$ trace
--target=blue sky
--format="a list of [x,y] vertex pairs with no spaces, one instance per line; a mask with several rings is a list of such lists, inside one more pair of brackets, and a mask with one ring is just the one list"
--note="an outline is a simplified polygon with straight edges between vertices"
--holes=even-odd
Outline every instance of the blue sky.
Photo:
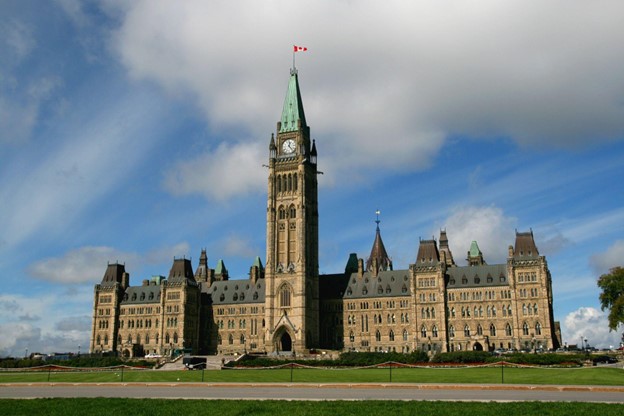
[[319,150],[320,188],[320,270],[327,274],[342,270],[351,251],[365,259],[374,239],[375,210],[381,210],[382,237],[396,268],[406,268],[415,258],[419,238],[430,238],[446,228],[455,259],[462,263],[472,240],[477,240],[488,264],[504,262],[515,231],[533,230],[540,253],[546,255],[553,278],[555,317],[562,323],[564,341],[575,344],[584,336],[595,346],[617,345],[621,335],[608,331],[605,314],[599,307],[596,278],[624,259],[624,30],[619,19],[624,11],[622,2],[516,1],[357,2],[239,1],[136,1],[60,0],[47,2],[10,0],[0,3],[0,294],[0,356],[40,352],[87,350],[94,284],[101,281],[107,262],[125,262],[133,285],[155,274],[167,275],[174,256],[191,257],[195,265],[202,247],[207,249],[210,267],[223,258],[232,276],[244,279],[254,258],[265,254],[266,164],[270,134],[274,132],[287,86],[293,43],[309,48],[296,56],[306,115]]

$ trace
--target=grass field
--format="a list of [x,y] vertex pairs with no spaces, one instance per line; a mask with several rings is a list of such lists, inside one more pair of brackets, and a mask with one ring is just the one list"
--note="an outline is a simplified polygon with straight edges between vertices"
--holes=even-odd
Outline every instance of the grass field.
[[558,368],[519,368],[507,367],[503,369],[495,367],[459,368],[395,368],[391,370],[388,368],[336,370],[298,368],[291,369],[232,370],[182,371],[137,370],[85,372],[0,372],[0,383],[67,382],[200,382],[275,382],[326,383],[336,382],[347,383],[462,383],[497,384],[543,384],[624,386],[624,372],[623,368],[605,367],[577,368],[570,369]]
[[430,415],[461,416],[473,414],[481,416],[550,415],[578,415],[591,414],[603,416],[619,416],[624,414],[624,405],[614,404],[534,402],[496,403],[462,402],[445,402],[349,401],[320,402],[302,401],[227,401],[139,399],[45,399],[23,400],[0,399],[0,414],[18,416],[22,415],[31,416],[37,414],[70,416],[87,414],[91,416],[106,415],[118,415],[149,416],[182,414],[186,416],[215,414],[221,416],[248,415],[262,415],[275,416],[285,414],[290,416],[345,415],[389,415],[396,416],[411,415],[426,416]]

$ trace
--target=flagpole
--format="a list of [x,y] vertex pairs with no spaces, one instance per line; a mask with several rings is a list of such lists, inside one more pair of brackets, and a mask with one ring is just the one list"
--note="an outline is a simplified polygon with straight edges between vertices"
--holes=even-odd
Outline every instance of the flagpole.
[[295,52],[296,54],[295,50],[296,48],[294,45],[293,48],[293,72],[296,69],[295,64]]

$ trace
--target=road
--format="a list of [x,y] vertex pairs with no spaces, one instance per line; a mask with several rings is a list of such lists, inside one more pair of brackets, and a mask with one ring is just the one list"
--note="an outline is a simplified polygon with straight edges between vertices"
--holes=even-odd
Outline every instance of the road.
[[12,384],[0,384],[0,398],[98,397],[123,398],[163,398],[251,400],[255,399],[296,400],[432,400],[455,401],[560,401],[624,403],[624,387],[576,386],[494,385],[458,385],[374,384],[257,384],[165,383],[34,383],[30,384],[16,383]]

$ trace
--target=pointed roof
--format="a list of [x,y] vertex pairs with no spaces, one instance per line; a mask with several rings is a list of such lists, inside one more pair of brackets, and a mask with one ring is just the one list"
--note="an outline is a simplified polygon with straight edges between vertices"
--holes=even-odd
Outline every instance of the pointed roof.
[[440,230],[439,246],[439,250],[440,252],[444,252],[446,255],[446,261],[447,265],[455,265],[454,259],[448,243],[448,238],[446,232],[446,230]]
[[539,252],[536,246],[534,239],[532,229],[528,232],[516,232],[516,236],[514,253],[514,257],[539,257]]
[[168,281],[171,283],[178,282],[176,283],[185,282],[195,283],[194,275],[190,259],[181,258],[183,259],[175,259],[169,273]]
[[298,81],[297,69],[292,69],[290,73],[291,74],[285,99],[281,119],[281,125],[279,133],[286,132],[297,131],[299,128],[299,120],[301,123],[301,127],[306,126],[305,116]]
[[392,262],[387,253],[380,234],[379,220],[377,220],[376,236],[372,247],[371,252],[366,264],[366,269],[370,271],[374,260],[376,260],[377,268],[379,270],[392,270]]
[[256,257],[252,265],[252,267],[258,267],[259,270],[264,270],[264,268],[262,264],[262,262],[259,256],[256,256]]
[[486,264],[481,251],[478,246],[477,242],[473,240],[469,250],[467,260],[470,266],[484,265]]
[[469,252],[469,254],[470,257],[476,257],[482,254],[478,246],[477,241],[472,240]]

